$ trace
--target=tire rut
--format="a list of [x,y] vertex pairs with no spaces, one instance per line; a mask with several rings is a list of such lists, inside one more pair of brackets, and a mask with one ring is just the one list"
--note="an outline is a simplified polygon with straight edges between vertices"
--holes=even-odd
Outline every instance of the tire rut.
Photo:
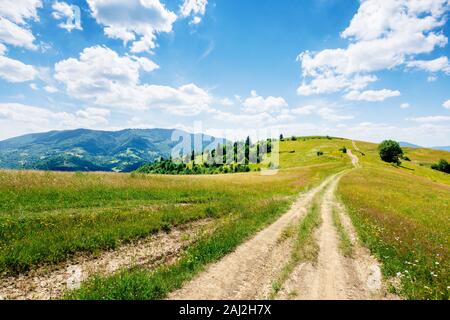
[[19,300],[44,300],[60,298],[66,290],[75,289],[84,281],[95,274],[106,275],[111,274],[121,269],[139,266],[150,268],[176,260],[181,252],[186,246],[194,241],[208,229],[212,229],[212,220],[207,219],[188,223],[174,229],[167,233],[161,232],[148,238],[125,244],[114,250],[104,251],[96,257],[86,254],[81,254],[69,260],[54,266],[42,266],[22,275],[0,278],[0,299]]
[[215,299],[219,300],[238,299],[246,300],[257,299],[266,299],[271,291],[273,281],[290,258],[292,247],[292,241],[279,241],[282,232],[292,223],[298,222],[300,218],[304,216],[314,196],[336,177],[334,176],[328,178],[317,187],[303,194],[299,198],[292,206],[289,211],[272,224],[261,231],[248,241],[238,246],[236,250],[217,262],[208,266],[205,271],[200,274],[182,288],[171,293],[168,298],[176,300],[197,300]]

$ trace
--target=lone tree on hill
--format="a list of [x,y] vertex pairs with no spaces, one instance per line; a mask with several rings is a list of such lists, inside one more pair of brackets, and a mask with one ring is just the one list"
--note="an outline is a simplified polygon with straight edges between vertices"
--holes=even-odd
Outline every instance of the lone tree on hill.
[[398,166],[401,162],[400,163],[400,158],[403,154],[403,151],[398,142],[391,140],[384,140],[378,147],[379,154],[381,159],[386,162],[391,163],[396,163]]

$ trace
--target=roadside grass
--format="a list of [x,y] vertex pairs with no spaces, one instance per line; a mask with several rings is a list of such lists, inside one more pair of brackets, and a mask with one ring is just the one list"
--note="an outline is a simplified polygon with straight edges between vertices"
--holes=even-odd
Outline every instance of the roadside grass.
[[286,265],[285,265],[277,278],[272,285],[272,290],[269,296],[269,300],[273,300],[282,288],[284,284],[299,263],[303,261],[316,261],[318,256],[318,245],[312,235],[321,222],[320,213],[320,203],[319,199],[323,196],[323,192],[314,198],[313,202],[306,215],[298,224],[296,237],[293,250],[292,250],[290,259]]
[[67,259],[79,252],[90,254],[106,249],[112,249],[123,243],[143,238],[160,231],[168,231],[173,227],[204,218],[220,219],[224,217],[239,217],[244,207],[246,212],[258,215],[265,205],[274,205],[283,208],[292,201],[293,197],[344,165],[343,163],[331,163],[317,166],[281,171],[277,175],[265,176],[257,173],[205,176],[173,176],[103,173],[68,173],[21,171],[0,171],[0,274],[15,274],[26,271],[40,264],[54,264]]
[[412,174],[390,166],[378,165],[372,163],[361,169],[353,171],[343,177],[338,188],[340,196],[347,208],[360,238],[383,263],[382,269],[385,276],[397,278],[401,282],[401,286],[393,288],[396,292],[409,299],[449,299],[450,259],[450,186],[442,183],[433,182],[432,178]]
[[[297,140],[286,140],[280,143],[280,168],[286,168],[304,166],[318,164],[325,162],[332,162],[336,161],[341,162],[350,162],[347,155],[343,154],[340,150],[345,145],[348,149],[352,144],[350,140],[338,138],[314,137],[297,137]],[[325,154],[322,156],[317,156],[317,151],[321,151]]]
[[274,202],[262,204],[254,210],[243,210],[239,218],[221,226],[211,237],[204,238],[188,249],[180,260],[173,265],[161,267],[153,271],[142,268],[131,270],[125,270],[115,275],[108,277],[96,277],[84,284],[81,289],[68,293],[67,299],[76,299],[100,300],[107,299],[133,300],[162,299],[171,291],[181,287],[184,282],[192,279],[194,275],[203,270],[206,264],[216,261],[234,249],[237,245],[269,223],[273,221],[288,208],[288,203],[281,204]]
[[[274,221],[287,210],[291,201],[280,202],[273,199],[270,201],[262,201],[259,206],[245,204],[240,208],[237,219],[228,220],[211,235],[199,241],[187,249],[178,262],[174,264],[160,267],[155,270],[148,270],[143,268],[123,270],[111,276],[105,277],[95,277],[83,284],[81,288],[66,294],[66,299],[80,299],[84,300],[111,299],[163,299],[172,291],[182,287],[185,282],[191,280],[195,275],[203,270],[207,264],[217,261],[255,233]],[[322,179],[347,167],[346,165],[321,165],[280,171],[280,173],[276,176],[279,180],[281,176],[291,177],[296,172],[306,170],[312,173],[310,181],[303,185],[305,190],[319,183]],[[280,188],[285,188],[290,185],[284,182]],[[310,228],[310,223],[302,228]],[[272,185],[271,191],[276,187]],[[249,201],[254,204],[254,201]]]
[[353,245],[347,232],[341,221],[341,219],[340,214],[338,210],[334,205],[332,212],[332,216],[333,222],[337,230],[340,242],[339,247],[342,253],[345,257],[352,257],[353,255]]

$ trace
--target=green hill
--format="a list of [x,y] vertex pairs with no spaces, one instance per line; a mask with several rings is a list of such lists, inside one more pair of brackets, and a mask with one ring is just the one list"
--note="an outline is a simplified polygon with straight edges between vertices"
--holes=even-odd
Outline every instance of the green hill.
[[[11,169],[29,169],[67,171],[106,171],[127,172],[132,171],[146,163],[150,162],[161,156],[168,157],[172,149],[179,142],[171,140],[174,129],[128,129],[120,131],[101,131],[82,129],[62,131],[53,131],[45,133],[31,134],[0,141],[0,168]],[[217,139],[203,134],[203,147],[222,142],[222,139]],[[196,135],[190,134],[192,142]],[[180,132],[184,135],[190,135],[185,132]],[[202,138],[198,134],[196,138]],[[195,148],[193,142],[191,148]],[[198,145],[196,149],[202,149]]]

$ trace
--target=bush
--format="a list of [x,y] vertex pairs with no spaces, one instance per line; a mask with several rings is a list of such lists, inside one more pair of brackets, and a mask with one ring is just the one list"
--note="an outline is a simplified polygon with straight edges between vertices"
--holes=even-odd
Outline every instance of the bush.
[[401,163],[399,158],[403,155],[403,151],[400,146],[398,142],[391,140],[384,140],[378,147],[379,154],[381,159],[386,162],[391,163],[395,163],[399,165]]
[[324,153],[321,151],[317,151],[317,156],[322,156]]
[[342,153],[346,154],[347,153],[347,149],[344,145],[340,150]]
[[450,174],[450,162],[449,164],[447,160],[441,159],[437,164],[433,164],[431,167],[432,169],[440,171],[446,173]]

